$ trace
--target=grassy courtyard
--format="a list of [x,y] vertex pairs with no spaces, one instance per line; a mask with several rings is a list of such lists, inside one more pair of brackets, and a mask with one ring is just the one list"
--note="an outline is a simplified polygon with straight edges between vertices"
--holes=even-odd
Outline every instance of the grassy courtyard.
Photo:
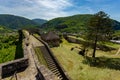
[[[111,43],[107,44],[112,46],[117,49],[116,50],[110,51],[105,52],[100,50],[97,50],[96,55],[98,59],[98,63],[100,60],[101,64],[100,62],[99,64],[95,66],[91,66],[90,60],[92,59],[90,59],[88,60],[83,57],[80,55],[78,53],[79,50],[77,49],[75,49],[71,51],[71,48],[77,46],[77,47],[81,47],[81,45],[79,44],[71,43],[67,42],[64,38],[63,40],[63,44],[62,42],[59,47],[57,47],[51,48],[54,54],[61,64],[65,70],[72,79],[73,80],[119,80],[120,78],[120,55],[115,55],[118,49],[118,47],[120,47],[118,44],[114,44],[114,45]],[[92,50],[93,49],[89,49],[88,51],[88,55],[91,56]],[[90,56],[89,58],[91,58]]]

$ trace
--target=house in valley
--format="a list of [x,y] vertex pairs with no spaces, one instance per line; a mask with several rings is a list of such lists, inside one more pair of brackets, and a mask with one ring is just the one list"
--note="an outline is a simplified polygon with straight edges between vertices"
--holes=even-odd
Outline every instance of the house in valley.
[[60,37],[54,32],[51,31],[45,34],[42,34],[41,37],[44,41],[48,43],[50,47],[54,47],[59,46],[60,42]]

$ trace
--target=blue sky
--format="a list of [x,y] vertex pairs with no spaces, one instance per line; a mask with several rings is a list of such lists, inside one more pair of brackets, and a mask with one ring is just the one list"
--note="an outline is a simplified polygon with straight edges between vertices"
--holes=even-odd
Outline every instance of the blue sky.
[[110,17],[116,20],[120,21],[120,13],[119,9],[120,4],[120,0],[0,0],[0,14],[12,14],[22,16],[30,19],[39,18],[50,20],[51,19],[57,17],[69,16],[77,14],[92,14],[96,13],[101,10],[106,12],[106,13],[111,16]]

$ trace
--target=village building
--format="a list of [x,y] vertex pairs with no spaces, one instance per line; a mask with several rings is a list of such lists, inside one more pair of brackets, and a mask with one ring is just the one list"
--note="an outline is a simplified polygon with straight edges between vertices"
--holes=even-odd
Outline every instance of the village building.
[[60,37],[54,32],[51,31],[45,34],[42,34],[41,37],[44,41],[48,43],[50,47],[55,47],[59,46],[60,42]]

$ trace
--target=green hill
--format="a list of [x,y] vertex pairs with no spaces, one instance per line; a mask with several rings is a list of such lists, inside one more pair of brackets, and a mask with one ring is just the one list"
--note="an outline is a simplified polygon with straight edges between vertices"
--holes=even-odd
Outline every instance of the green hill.
[[47,22],[47,20],[41,19],[33,19],[31,20],[40,25],[41,25]]
[[29,19],[22,17],[13,15],[5,14],[0,14],[0,25],[5,26],[11,29],[20,29],[26,27],[28,27],[37,26],[38,24]]
[[[66,17],[62,17],[53,19],[42,25],[41,27],[46,30],[55,30],[62,31],[65,32],[63,31],[68,32],[80,32],[82,29],[84,32],[86,22],[94,15],[88,14],[80,14],[78,15],[70,16]],[[120,22],[113,20],[114,21],[114,25],[113,23],[115,29],[118,29],[116,30],[120,29]]]

